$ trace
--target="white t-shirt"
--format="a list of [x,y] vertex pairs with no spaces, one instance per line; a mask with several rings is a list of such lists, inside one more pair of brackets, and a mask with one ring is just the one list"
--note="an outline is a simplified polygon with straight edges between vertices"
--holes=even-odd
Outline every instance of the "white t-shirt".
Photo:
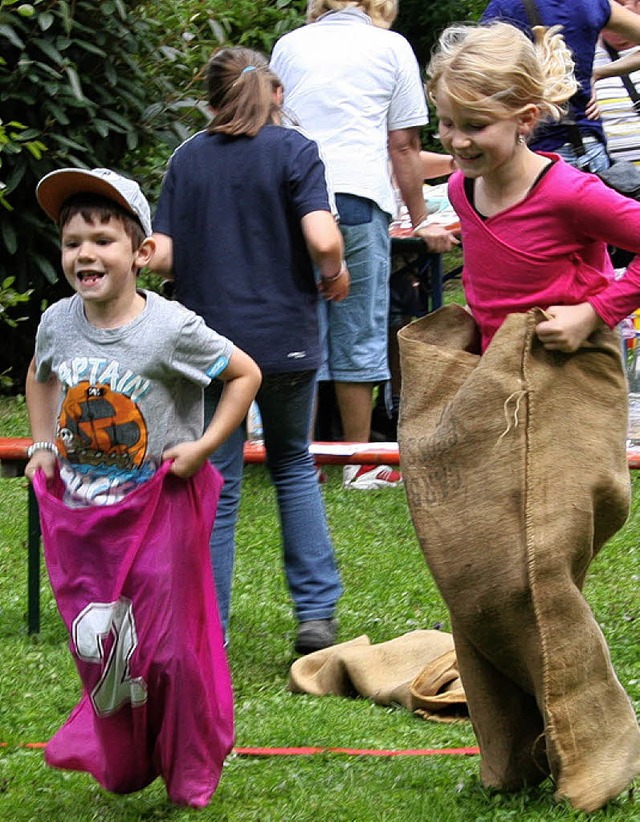
[[417,60],[407,40],[399,34],[373,25],[371,19],[356,7],[337,12],[330,12],[315,22],[287,34],[275,44],[270,65],[282,82],[284,89],[284,110],[319,144],[327,166],[330,185],[335,193],[348,193],[371,199],[389,214],[394,214],[395,204],[388,168],[387,138],[390,131],[419,126],[428,123],[428,112]]

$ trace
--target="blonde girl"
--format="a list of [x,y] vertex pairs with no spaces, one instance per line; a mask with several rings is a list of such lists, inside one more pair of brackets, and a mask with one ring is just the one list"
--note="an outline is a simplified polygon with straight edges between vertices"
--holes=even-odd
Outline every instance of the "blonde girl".
[[[586,811],[596,810],[627,787],[640,771],[640,733],[633,709],[612,668],[606,642],[581,593],[588,565],[605,541],[622,525],[629,509],[629,479],[625,453],[626,393],[618,342],[612,328],[640,304],[640,260],[636,255],[623,279],[615,281],[607,243],[640,253],[640,204],[615,193],[594,176],[571,167],[556,154],[531,151],[527,143],[541,120],[559,118],[575,89],[571,56],[557,28],[535,30],[535,43],[509,24],[455,25],[445,30],[428,68],[428,92],[436,107],[442,144],[458,167],[449,180],[449,197],[460,218],[464,259],[463,286],[473,321],[455,305],[400,332],[403,384],[399,434],[404,477],[411,511],[427,562],[449,607],[460,669],[482,757],[481,772],[485,786],[512,791],[553,778],[557,796]],[[471,326],[480,333],[481,342],[475,354]]]
[[[438,50],[428,68],[428,92],[436,107],[443,146],[454,158],[461,173],[452,177],[449,196],[462,219],[465,259],[464,279],[468,303],[481,329],[485,348],[507,314],[537,306],[546,309],[550,319],[538,325],[537,334],[549,350],[574,351],[601,323],[612,327],[640,303],[640,263],[635,260],[624,280],[615,283],[606,243],[638,251],[638,205],[605,187],[594,175],[574,172],[552,153],[530,151],[526,142],[542,119],[562,117],[563,106],[575,89],[571,58],[557,27],[536,30],[536,44],[508,23],[477,27],[452,26],[443,33]],[[505,240],[524,253],[534,250],[545,257],[535,277],[510,270],[506,281],[487,257],[475,247],[476,240],[483,245],[489,240]]]

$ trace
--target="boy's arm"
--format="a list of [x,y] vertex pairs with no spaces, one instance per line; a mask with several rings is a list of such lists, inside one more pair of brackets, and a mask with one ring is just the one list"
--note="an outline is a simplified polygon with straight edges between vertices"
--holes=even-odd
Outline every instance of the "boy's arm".
[[325,299],[333,301],[340,301],[348,295],[350,282],[349,274],[343,259],[343,240],[335,219],[329,211],[319,210],[306,213],[300,222],[310,256],[320,271],[321,278],[318,287],[320,292]]
[[[36,378],[35,360],[33,358],[28,369],[26,384],[26,401],[32,436],[34,442],[51,443],[55,449],[56,433],[56,420],[57,408],[60,386],[56,377],[52,375],[46,383],[39,382]],[[25,469],[25,475],[31,482],[37,470],[41,467],[48,479],[53,476],[57,450],[38,449],[34,452]]]
[[261,383],[261,372],[252,358],[239,348],[234,347],[226,369],[219,376],[225,383],[218,405],[209,425],[200,439],[190,442],[184,442],[166,450],[163,454],[163,460],[173,460],[171,471],[179,477],[186,479],[193,475],[204,463],[210,454],[214,452],[238,427],[244,419]]

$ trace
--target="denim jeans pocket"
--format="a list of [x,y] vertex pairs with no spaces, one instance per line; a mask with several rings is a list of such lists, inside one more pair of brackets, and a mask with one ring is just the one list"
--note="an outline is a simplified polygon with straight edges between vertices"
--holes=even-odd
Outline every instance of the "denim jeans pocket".
[[353,226],[367,224],[372,221],[374,203],[371,200],[354,195],[337,193],[335,196],[336,205],[342,225]]

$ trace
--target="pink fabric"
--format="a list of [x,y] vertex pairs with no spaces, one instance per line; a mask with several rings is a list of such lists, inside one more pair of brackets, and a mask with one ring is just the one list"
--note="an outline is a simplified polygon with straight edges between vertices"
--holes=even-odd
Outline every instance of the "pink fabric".
[[640,203],[618,194],[606,186],[594,175],[577,170],[554,155],[539,152],[557,161],[523,201],[485,220],[481,219],[466,197],[462,172],[453,174],[448,185],[450,199],[461,221],[464,256],[463,282],[467,301],[482,332],[484,349],[508,314],[527,311],[531,308],[575,304],[588,301],[610,328],[640,306],[640,259],[635,257],[622,280],[615,281],[606,246],[611,244],[640,254]]
[[208,542],[223,479],[208,463],[188,482],[169,474],[170,463],[164,463],[154,477],[112,506],[69,508],[62,501],[63,488],[59,477],[47,484],[40,471],[33,482],[39,505],[46,563],[60,613],[70,633],[70,648],[83,684],[83,696],[69,718],[47,745],[45,759],[51,766],[90,772],[103,787],[118,794],[139,790],[161,775],[166,782],[169,798],[175,803],[199,807],[206,806],[218,784],[223,763],[233,744],[233,696],[215,599]]

